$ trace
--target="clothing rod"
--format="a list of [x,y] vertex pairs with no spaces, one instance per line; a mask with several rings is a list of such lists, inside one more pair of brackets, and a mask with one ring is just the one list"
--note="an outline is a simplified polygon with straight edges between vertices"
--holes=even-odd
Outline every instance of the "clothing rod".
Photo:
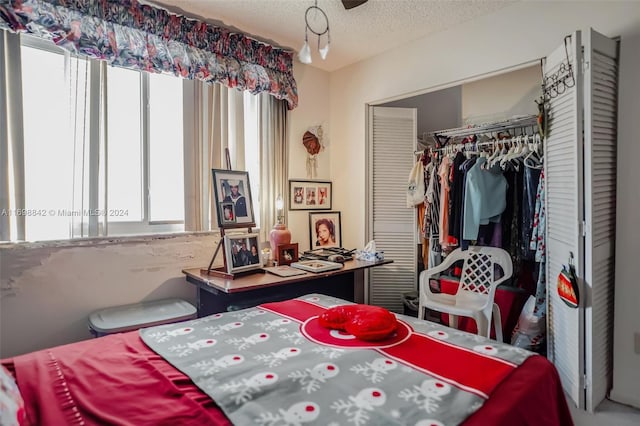
[[[481,147],[488,146],[495,147],[496,144],[513,144],[518,143],[518,136],[509,138],[489,140],[490,141],[474,142],[460,143],[448,145],[440,148],[433,149],[433,151],[440,151],[453,150],[470,147]],[[539,132],[535,132],[534,134],[539,136]],[[416,155],[424,151],[420,151],[415,153]],[[530,137],[534,135],[530,135]],[[541,138],[539,141],[541,142]]]
[[496,122],[470,126],[447,129],[431,132],[428,134],[431,136],[458,137],[484,133],[489,133],[518,128],[537,126],[537,115],[530,115],[528,116],[520,117]]

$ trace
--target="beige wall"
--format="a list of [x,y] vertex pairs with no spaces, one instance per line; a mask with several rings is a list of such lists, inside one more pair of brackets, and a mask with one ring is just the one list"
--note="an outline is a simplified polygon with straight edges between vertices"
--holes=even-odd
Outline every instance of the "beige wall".
[[538,110],[534,100],[538,100],[542,94],[541,85],[541,68],[539,64],[529,67],[468,83],[462,85],[462,118],[463,124],[475,124],[504,119],[519,115],[537,114]]
[[172,297],[179,297],[194,303],[195,299],[195,287],[185,283],[181,270],[185,268],[207,266],[217,241],[216,235],[199,235],[156,238],[141,238],[127,242],[111,241],[107,240],[54,246],[34,243],[0,247],[0,358],[85,339],[91,337],[87,327],[88,316],[92,311],[106,307]]
[[[325,150],[317,155],[317,176],[313,179],[322,180],[331,180],[330,171],[330,162],[333,144],[330,136],[329,109],[329,73],[307,65],[302,64],[296,60],[294,64],[294,75],[298,85],[300,102],[298,107],[290,113],[291,123],[289,134],[289,178],[307,180],[307,153],[302,141],[303,134],[312,126],[322,125],[323,129]],[[292,233],[292,242],[298,242],[300,251],[309,250],[309,211],[293,211],[288,213],[288,227]],[[289,197],[284,197],[287,203]]]
[[564,36],[578,29],[592,27],[608,36],[622,36],[621,44],[619,138],[616,291],[614,371],[614,398],[640,406],[640,355],[633,352],[633,332],[640,332],[640,318],[637,314],[637,305],[640,300],[640,287],[634,267],[636,254],[640,252],[640,232],[637,224],[640,207],[640,169],[634,164],[640,156],[640,145],[637,141],[640,130],[638,117],[640,93],[640,2],[522,2],[441,33],[409,43],[401,47],[337,71],[331,74],[330,118],[332,143],[342,148],[331,153],[331,176],[335,186],[334,195],[336,209],[342,211],[344,247],[362,247],[365,242],[364,228],[365,214],[365,105],[395,98],[404,94],[414,94],[428,89],[448,86],[452,83],[537,60],[545,56],[562,43]]

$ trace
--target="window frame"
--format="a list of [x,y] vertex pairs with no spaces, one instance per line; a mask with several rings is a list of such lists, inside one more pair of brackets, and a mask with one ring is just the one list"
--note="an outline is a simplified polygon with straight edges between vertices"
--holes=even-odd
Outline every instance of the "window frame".
[[[187,232],[185,217],[181,220],[150,221],[150,202],[149,177],[150,165],[150,89],[148,72],[130,70],[139,74],[141,85],[141,121],[140,125],[142,158],[142,219],[138,221],[109,222],[108,215],[101,222],[100,217],[94,214],[80,224],[74,224],[72,233],[67,240],[101,237],[116,237],[171,234]],[[89,61],[89,94],[91,105],[89,122],[91,123],[89,147],[89,209],[96,211],[100,210],[100,167],[107,167],[108,135],[106,131],[100,133],[100,126],[108,126],[107,108],[108,98],[106,94],[108,82],[106,62],[91,58],[80,58]],[[27,35],[21,33],[19,46],[42,50],[49,53],[62,55],[66,58],[78,56],[56,45],[50,41]],[[183,125],[183,154],[188,137],[186,115],[187,106],[195,100],[186,98],[193,93],[193,81],[182,78]],[[105,192],[103,202],[105,212],[109,209]],[[100,93],[103,89],[105,94],[101,104]],[[100,78],[101,70],[104,77],[104,84]],[[79,227],[87,228],[86,235]],[[109,180],[105,170],[106,186]]]

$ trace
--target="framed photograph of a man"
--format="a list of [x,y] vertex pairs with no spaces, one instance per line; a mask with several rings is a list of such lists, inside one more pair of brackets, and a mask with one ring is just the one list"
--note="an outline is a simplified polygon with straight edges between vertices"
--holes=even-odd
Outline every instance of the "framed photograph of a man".
[[217,210],[217,216],[219,227],[224,228],[251,227],[255,226],[255,222],[251,192],[248,172],[244,171],[236,171],[217,169],[212,169],[213,179],[213,185],[215,197],[215,205],[220,206]]
[[229,201],[230,202],[223,202],[219,204],[219,207],[222,211],[222,215],[221,213],[222,220],[221,224],[224,225],[231,224],[235,224],[236,222],[235,208],[234,203]]
[[262,267],[262,259],[259,251],[260,243],[259,234],[254,233],[252,234],[227,234],[224,238],[224,244],[228,274],[258,269]]
[[289,180],[289,210],[330,210],[332,207],[332,183],[328,181]]
[[340,212],[317,212],[309,213],[310,223],[310,249],[333,247],[342,247],[341,242],[341,223]]

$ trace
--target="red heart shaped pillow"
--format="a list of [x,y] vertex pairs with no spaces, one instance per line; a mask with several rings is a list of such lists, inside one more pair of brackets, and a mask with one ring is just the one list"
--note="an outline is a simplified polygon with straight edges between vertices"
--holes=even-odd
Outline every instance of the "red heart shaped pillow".
[[397,329],[397,319],[392,313],[381,307],[359,304],[354,305],[342,305],[331,308],[324,312],[319,318],[320,325],[326,328],[345,331],[359,339],[367,341],[375,341],[382,340],[390,336]]

